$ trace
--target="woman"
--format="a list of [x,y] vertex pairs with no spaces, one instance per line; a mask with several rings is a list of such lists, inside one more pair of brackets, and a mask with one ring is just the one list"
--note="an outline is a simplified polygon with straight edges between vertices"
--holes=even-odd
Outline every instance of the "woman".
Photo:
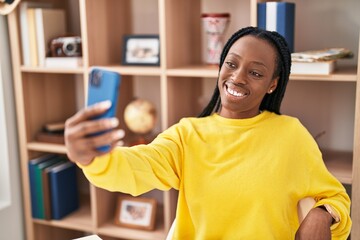
[[[221,54],[219,75],[212,99],[199,118],[185,118],[159,135],[152,143],[129,148],[123,147],[115,147],[115,142],[124,136],[120,130],[114,130],[97,137],[85,137],[92,133],[114,128],[118,123],[117,119],[94,121],[88,119],[105,111],[110,106],[107,102],[82,110],[66,122],[65,135],[69,158],[80,166],[89,180],[95,185],[113,191],[118,191],[138,195],[153,189],[167,190],[171,188],[178,189],[179,193],[174,239],[332,239],[346,239],[350,232],[351,222],[349,215],[350,201],[343,187],[327,170],[323,163],[321,154],[315,141],[297,119],[280,114],[280,106],[289,78],[291,62],[290,53],[284,38],[275,32],[271,32],[252,27],[238,30],[228,41]],[[297,203],[306,196],[316,199],[316,204],[300,225],[297,216]],[[94,149],[99,146],[113,144],[113,149],[108,154],[102,155]]]

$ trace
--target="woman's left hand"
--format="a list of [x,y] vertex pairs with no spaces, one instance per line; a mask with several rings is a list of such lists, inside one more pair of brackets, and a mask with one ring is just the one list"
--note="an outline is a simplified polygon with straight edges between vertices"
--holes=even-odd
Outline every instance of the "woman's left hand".
[[320,208],[314,208],[310,210],[310,211],[302,222],[296,234],[295,239],[296,240],[331,240],[331,232],[330,227],[333,221],[332,217],[329,213],[324,210]]

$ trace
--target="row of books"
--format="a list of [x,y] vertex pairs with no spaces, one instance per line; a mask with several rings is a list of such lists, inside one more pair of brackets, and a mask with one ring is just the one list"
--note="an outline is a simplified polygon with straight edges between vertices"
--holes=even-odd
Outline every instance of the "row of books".
[[33,218],[50,220],[51,219],[59,220],[78,209],[79,205],[79,201],[76,171],[76,165],[68,160],[66,156],[57,154],[51,154],[49,153],[30,160],[28,164],[32,215]]
[[50,44],[51,40],[64,35],[67,33],[66,26],[66,13],[64,9],[53,8],[51,3],[40,2],[22,1],[19,6],[20,21],[23,64],[26,66],[57,67],[77,67],[82,65],[82,57],[51,57],[49,53],[50,51]]

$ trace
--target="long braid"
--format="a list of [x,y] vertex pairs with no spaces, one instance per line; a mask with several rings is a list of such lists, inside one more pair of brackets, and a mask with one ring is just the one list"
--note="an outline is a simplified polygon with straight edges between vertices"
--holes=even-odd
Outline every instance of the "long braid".
[[[287,84],[289,79],[291,63],[291,54],[289,50],[285,39],[281,35],[276,32],[272,32],[264,30],[254,27],[247,27],[239,30],[232,35],[224,46],[223,50],[220,57],[219,69],[219,73],[226,57],[232,45],[240,38],[247,35],[252,35],[268,42],[275,48],[277,52],[276,67],[273,78],[280,76],[279,78],[278,86],[272,94],[266,94],[260,106],[260,110],[266,110],[280,114],[280,108],[282,100],[284,96]],[[217,85],[218,79],[217,79],[215,88],[212,97],[210,101],[199,116],[199,117],[203,117],[208,116],[215,112],[219,111],[221,104],[220,93]]]

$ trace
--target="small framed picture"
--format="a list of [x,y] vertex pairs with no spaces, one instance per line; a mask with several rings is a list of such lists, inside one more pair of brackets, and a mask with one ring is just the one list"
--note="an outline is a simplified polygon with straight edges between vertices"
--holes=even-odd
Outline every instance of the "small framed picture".
[[119,196],[117,204],[117,209],[115,219],[115,224],[120,225],[118,226],[140,229],[149,230],[153,230],[155,227],[155,221],[157,204],[155,199],[148,198],[134,197],[129,197]]
[[123,55],[122,60],[124,65],[141,65],[160,66],[160,41],[158,35],[125,35],[124,38]]

